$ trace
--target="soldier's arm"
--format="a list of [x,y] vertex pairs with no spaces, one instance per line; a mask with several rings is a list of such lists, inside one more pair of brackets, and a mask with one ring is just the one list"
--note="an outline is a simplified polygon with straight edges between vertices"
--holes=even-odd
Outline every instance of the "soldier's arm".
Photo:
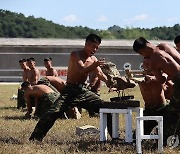
[[99,66],[103,65],[104,63],[104,61],[102,60],[95,61],[94,59],[94,61],[91,65],[87,66],[84,65],[84,63],[80,58],[80,57],[77,52],[72,52],[70,57],[71,61],[73,61],[76,65],[79,71],[80,75],[87,74],[92,71],[93,71]]
[[53,76],[57,77],[58,75],[57,71],[54,69],[53,70]]
[[[96,75],[97,73],[98,78],[106,83],[108,82],[107,76],[105,75],[100,67],[101,66],[97,66],[95,69]],[[93,62],[98,62],[98,59],[94,56],[92,56],[92,59],[95,61]],[[102,65],[104,65],[104,61],[105,62],[103,58],[102,60],[99,60],[103,62]]]
[[97,70],[97,74],[98,78],[106,83],[108,82],[107,76],[103,73],[100,67],[98,65]]

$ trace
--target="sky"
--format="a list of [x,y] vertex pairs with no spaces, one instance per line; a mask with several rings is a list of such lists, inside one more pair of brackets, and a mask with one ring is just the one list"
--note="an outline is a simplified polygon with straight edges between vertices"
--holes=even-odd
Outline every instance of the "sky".
[[27,17],[32,15],[36,18],[41,17],[45,19],[61,25],[68,26],[79,26],[88,27],[93,29],[97,29],[106,30],[110,27],[114,25],[124,28],[137,28],[135,27],[144,28],[151,28],[163,26],[168,26],[172,27],[176,24],[180,24],[180,0],[0,0],[0,9],[7,10],[18,13],[22,13]]

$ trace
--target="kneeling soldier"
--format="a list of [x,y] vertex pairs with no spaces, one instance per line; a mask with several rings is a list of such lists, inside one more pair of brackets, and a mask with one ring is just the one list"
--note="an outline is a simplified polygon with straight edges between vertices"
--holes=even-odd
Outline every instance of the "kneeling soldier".
[[[59,93],[55,92],[49,87],[45,85],[33,85],[32,87],[28,81],[26,81],[22,83],[21,87],[23,87],[20,89],[24,90],[24,94],[27,104],[27,111],[26,115],[27,117],[31,117],[32,109],[32,107],[35,106],[35,109],[34,116],[41,117],[44,113],[48,111],[51,106],[60,95]],[[31,102],[31,98],[34,97],[35,99],[35,104],[33,105]]]

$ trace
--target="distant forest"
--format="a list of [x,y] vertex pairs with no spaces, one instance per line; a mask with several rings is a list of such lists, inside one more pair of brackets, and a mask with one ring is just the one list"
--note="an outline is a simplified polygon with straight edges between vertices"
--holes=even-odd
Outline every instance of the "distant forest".
[[146,38],[146,39],[161,40],[174,40],[175,36],[180,34],[180,25],[176,24],[172,27],[165,27],[167,26],[160,27],[150,28],[152,29],[144,28],[133,28],[125,27],[127,28],[122,28],[117,25],[110,27],[106,30],[93,29],[86,27],[78,26],[72,27],[60,25],[44,19],[42,18],[35,18],[34,16],[30,16],[26,17],[21,13],[16,13],[5,10],[0,9],[0,37],[19,38],[63,38],[80,39],[84,39],[88,34],[93,33],[97,34],[103,38],[104,39],[135,39],[140,36],[142,36]]

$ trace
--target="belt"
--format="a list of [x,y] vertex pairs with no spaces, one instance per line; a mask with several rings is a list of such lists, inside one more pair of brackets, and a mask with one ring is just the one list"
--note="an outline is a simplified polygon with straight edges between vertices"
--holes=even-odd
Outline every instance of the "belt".
[[67,83],[66,86],[72,87],[83,88],[87,88],[87,84],[85,83]]

